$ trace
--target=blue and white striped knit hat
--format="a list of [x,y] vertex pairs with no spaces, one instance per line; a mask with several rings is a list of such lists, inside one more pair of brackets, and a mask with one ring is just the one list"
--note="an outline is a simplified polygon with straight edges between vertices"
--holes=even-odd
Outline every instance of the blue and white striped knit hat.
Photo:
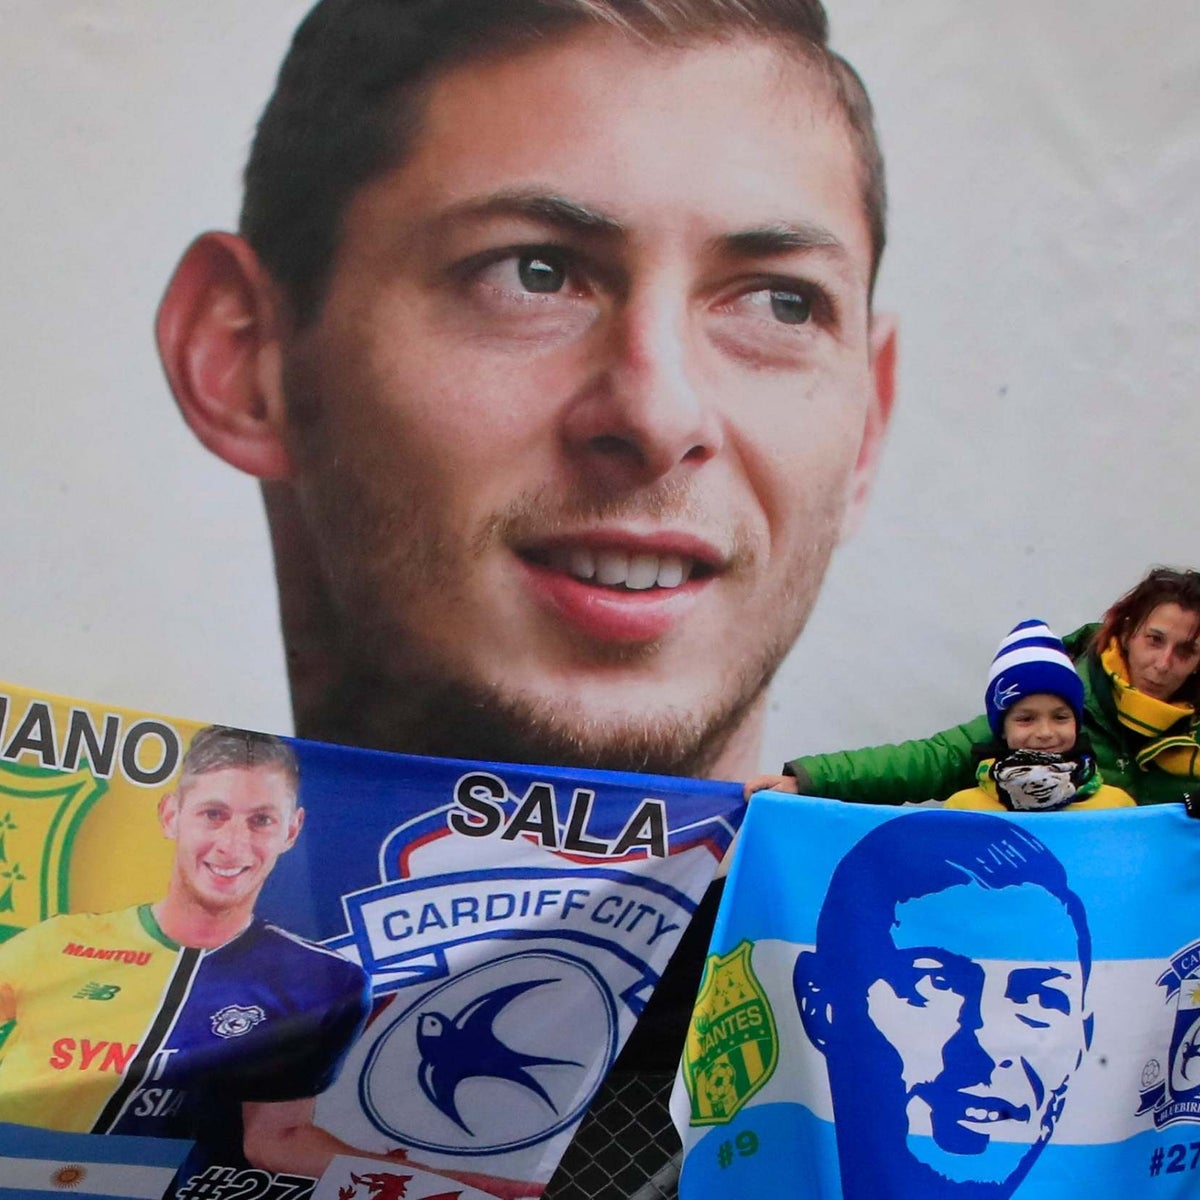
[[1062,698],[1073,710],[1078,725],[1082,726],[1084,695],[1083,684],[1061,640],[1040,620],[1032,619],[1021,622],[1002,640],[992,661],[985,694],[986,713],[992,731],[1000,739],[1003,735],[1003,724],[1006,711],[1025,696],[1046,693]]

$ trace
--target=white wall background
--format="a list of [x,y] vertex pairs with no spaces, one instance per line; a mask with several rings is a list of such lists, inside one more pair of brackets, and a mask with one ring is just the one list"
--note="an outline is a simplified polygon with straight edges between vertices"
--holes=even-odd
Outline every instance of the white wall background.
[[[1200,324],[1200,7],[1192,0],[972,0],[828,0],[836,44],[859,67],[876,101],[890,172],[893,219],[878,301],[902,319],[900,403],[872,510],[859,536],[840,552],[812,623],[777,683],[764,760],[928,732],[978,711],[986,666],[998,637],[1019,618],[1040,614],[1061,630],[1095,616],[1153,562],[1199,565],[1197,335]],[[289,36],[309,0],[3,0],[0,83],[2,377],[0,679],[111,703],[286,732],[290,719],[266,534],[255,485],[202,453],[176,416],[152,352],[151,314],[176,258],[194,232],[234,224],[241,160]]]

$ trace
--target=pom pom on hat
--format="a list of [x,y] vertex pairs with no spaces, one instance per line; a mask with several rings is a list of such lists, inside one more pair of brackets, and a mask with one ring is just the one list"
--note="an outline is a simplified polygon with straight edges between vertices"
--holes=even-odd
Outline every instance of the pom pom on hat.
[[1073,710],[1078,727],[1082,725],[1084,694],[1082,682],[1061,640],[1041,620],[1027,620],[1019,624],[1002,640],[992,661],[985,693],[986,712],[990,727],[997,738],[1002,738],[1004,718],[1008,709],[1025,697],[1037,694],[1050,694],[1061,698]]

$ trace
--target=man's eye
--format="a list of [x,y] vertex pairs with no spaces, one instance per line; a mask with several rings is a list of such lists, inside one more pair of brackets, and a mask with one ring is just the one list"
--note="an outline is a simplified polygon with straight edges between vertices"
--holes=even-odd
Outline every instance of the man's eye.
[[782,323],[795,325],[804,324],[812,317],[812,303],[810,298],[798,292],[782,289],[772,289],[769,293],[771,310],[775,318]]
[[543,254],[531,254],[523,254],[518,261],[518,276],[523,287],[530,292],[543,294],[560,292],[565,285],[567,274],[564,265]]
[[955,990],[955,983],[944,964],[924,963],[916,963],[906,971],[901,972],[899,982],[904,998],[916,1007],[924,1007],[931,994],[937,992],[947,992]]

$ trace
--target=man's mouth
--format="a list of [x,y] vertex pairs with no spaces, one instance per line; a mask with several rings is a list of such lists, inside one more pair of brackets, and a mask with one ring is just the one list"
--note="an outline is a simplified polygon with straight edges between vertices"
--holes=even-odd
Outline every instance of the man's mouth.
[[657,641],[679,626],[726,564],[721,552],[703,540],[683,534],[638,535],[609,530],[516,547],[517,556],[526,567],[533,594],[563,622],[590,641],[625,645]]
[[691,558],[676,554],[633,552],[617,549],[597,549],[585,546],[557,546],[542,552],[534,551],[524,555],[530,562],[567,575],[579,581],[619,590],[632,591],[678,588],[694,577],[699,578],[711,573],[711,569]]
[[250,869],[248,866],[232,866],[220,867],[210,863],[203,864],[209,872],[221,879],[233,879],[238,877]]
[[1005,1100],[970,1096],[962,1098],[967,1101],[963,1111],[963,1116],[960,1120],[980,1124],[994,1124],[1002,1121],[1011,1120],[1021,1122],[1028,1122],[1030,1118],[1030,1109],[1028,1105],[1014,1105]]

